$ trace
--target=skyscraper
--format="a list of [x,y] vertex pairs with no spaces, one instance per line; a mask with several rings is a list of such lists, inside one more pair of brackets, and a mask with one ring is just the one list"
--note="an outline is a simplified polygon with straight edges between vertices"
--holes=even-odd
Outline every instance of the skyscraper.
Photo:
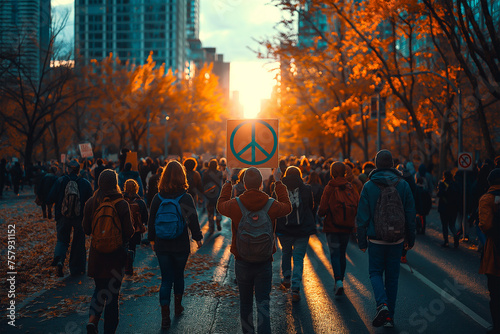
[[145,63],[150,52],[153,51],[153,58],[158,64],[165,63],[167,68],[171,68],[182,73],[187,59],[187,5],[186,0],[172,0],[168,1],[152,0],[148,1],[140,0],[75,0],[75,44],[76,54],[81,57],[77,60],[85,64],[89,63],[91,59],[101,60],[112,53],[122,60],[128,60],[132,63],[139,64]]
[[23,75],[35,80],[40,78],[43,62],[46,58],[49,47],[50,37],[51,15],[51,7],[50,0],[2,0],[0,3],[0,52],[3,56],[0,62],[4,62],[1,67],[6,66],[5,62],[10,57],[15,57],[23,70]]
[[199,39],[200,13],[200,4],[199,0],[187,0],[187,39]]

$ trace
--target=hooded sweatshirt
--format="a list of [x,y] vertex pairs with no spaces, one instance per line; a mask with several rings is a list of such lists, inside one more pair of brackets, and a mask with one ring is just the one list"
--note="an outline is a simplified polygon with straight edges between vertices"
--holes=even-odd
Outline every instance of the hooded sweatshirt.
[[400,180],[396,187],[401,199],[405,213],[405,235],[404,242],[413,247],[415,239],[416,227],[415,221],[416,215],[414,200],[411,190],[407,182],[401,179],[401,175],[399,171],[392,169],[376,169],[371,172],[369,176],[370,180],[363,187],[360,197],[357,214],[356,221],[358,237],[358,245],[360,249],[367,249],[367,239],[373,240],[379,243],[376,239],[375,229],[373,220],[376,206],[380,193],[380,189],[374,182],[387,185],[394,184]]
[[[230,218],[232,222],[232,235],[231,252],[235,257],[236,259],[241,260],[236,247],[236,239],[239,223],[242,217],[241,211],[236,199],[235,198],[231,199],[232,190],[232,186],[230,182],[226,182],[223,187],[219,198],[217,202],[217,209],[219,213]],[[275,200],[269,209],[268,214],[274,225],[276,224],[276,219],[287,215],[293,210],[288,195],[286,186],[280,181],[277,181],[275,190],[277,195],[277,200]],[[270,197],[264,192],[257,189],[248,189],[243,194],[238,197],[247,210],[252,211],[257,211],[263,208],[267,203]],[[277,247],[273,246],[273,255],[275,252]],[[272,257],[268,260],[272,261]]]

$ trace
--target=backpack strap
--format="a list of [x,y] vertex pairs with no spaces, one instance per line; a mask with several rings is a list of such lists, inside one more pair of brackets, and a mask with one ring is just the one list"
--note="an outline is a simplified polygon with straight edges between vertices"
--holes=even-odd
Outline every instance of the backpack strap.
[[244,206],[239,198],[240,197],[236,197],[236,200],[240,208],[242,215],[248,214],[249,210],[247,210],[245,206]]
[[263,208],[262,210],[266,212],[266,214],[269,210],[271,206],[274,202],[275,200],[273,198],[269,198],[267,203],[266,204]]

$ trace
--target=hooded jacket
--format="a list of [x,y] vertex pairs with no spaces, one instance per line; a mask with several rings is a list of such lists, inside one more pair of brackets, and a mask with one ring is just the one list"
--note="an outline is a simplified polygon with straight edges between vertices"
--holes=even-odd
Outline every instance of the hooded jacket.
[[494,221],[494,214],[496,210],[500,210],[495,202],[495,196],[500,196],[500,185],[493,185],[488,190],[488,192],[481,197],[479,203],[479,228],[483,231],[487,238],[479,271],[480,274],[488,274],[496,276],[500,276],[500,259],[499,252],[497,249],[500,245],[495,244],[492,237],[494,232],[500,228],[500,226],[494,226],[499,223]]
[[[232,221],[232,235],[231,252],[235,257],[237,259],[241,260],[236,247],[236,237],[239,223],[242,217],[241,211],[236,199],[235,198],[231,199],[232,189],[231,183],[226,182],[223,187],[219,198],[217,202],[217,210],[223,215],[229,217]],[[292,210],[286,186],[280,181],[275,183],[277,198],[269,209],[268,214],[275,226],[277,217],[282,217],[288,215]],[[250,211],[257,211],[263,208],[269,200],[269,196],[264,192],[257,189],[247,189],[239,198],[243,205]],[[273,255],[275,252],[277,247],[273,246]],[[272,258],[269,259],[271,262]]]
[[[299,207],[297,207],[300,224],[293,226],[286,225],[287,221],[287,217],[281,217],[277,219],[276,234],[286,235],[298,237],[305,237],[316,233],[315,220],[313,211],[314,201],[311,186],[304,183],[300,176],[288,176],[283,178],[282,182],[286,186],[288,191],[293,191],[298,188],[299,190]],[[292,206],[292,211],[290,215],[296,214]]]
[[377,201],[380,195],[380,189],[374,182],[386,185],[394,184],[400,180],[396,188],[400,196],[405,212],[405,238],[404,242],[413,247],[415,241],[416,227],[415,219],[416,215],[414,200],[409,186],[407,182],[401,179],[401,174],[396,169],[374,169],[369,176],[370,180],[365,184],[361,193],[358,208],[356,220],[358,239],[358,245],[360,249],[367,249],[367,239],[376,239],[375,229],[373,220]]
[[[336,187],[340,187],[345,186],[350,183],[348,181],[345,177],[337,177],[330,180],[325,189],[323,193],[318,211],[318,215],[321,217],[326,216],[323,225],[323,233],[350,233],[350,230],[344,229],[337,227],[333,224],[333,217],[330,213],[330,209],[329,204],[330,198]],[[358,196],[357,190],[353,186],[354,193]]]

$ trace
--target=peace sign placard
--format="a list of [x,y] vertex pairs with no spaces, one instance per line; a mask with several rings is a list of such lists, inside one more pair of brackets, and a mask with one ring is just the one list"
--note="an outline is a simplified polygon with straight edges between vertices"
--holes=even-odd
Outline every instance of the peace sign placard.
[[232,168],[236,167],[241,168],[247,167],[274,168],[278,166],[278,137],[279,121],[276,119],[247,119],[243,120],[227,120],[227,161],[228,167]]

